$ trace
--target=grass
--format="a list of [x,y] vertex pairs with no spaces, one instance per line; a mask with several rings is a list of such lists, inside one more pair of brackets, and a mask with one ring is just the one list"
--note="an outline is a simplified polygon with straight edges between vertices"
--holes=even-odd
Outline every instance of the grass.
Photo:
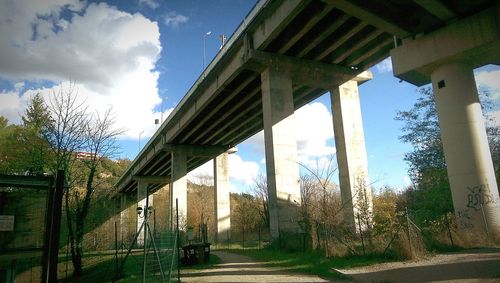
[[232,252],[248,256],[260,261],[265,265],[271,267],[276,267],[285,268],[290,271],[317,275],[324,278],[347,280],[351,278],[333,269],[335,268],[348,268],[369,265],[384,262],[398,260],[393,257],[385,257],[378,255],[355,256],[343,257],[336,257],[326,258],[320,252],[297,253],[292,253],[270,249],[249,249],[243,250],[239,249],[231,250]]

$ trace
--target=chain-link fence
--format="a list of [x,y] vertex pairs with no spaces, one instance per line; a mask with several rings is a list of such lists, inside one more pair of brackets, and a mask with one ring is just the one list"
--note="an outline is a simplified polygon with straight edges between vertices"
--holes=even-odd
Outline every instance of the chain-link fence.
[[51,282],[57,279],[57,263],[60,228],[62,194],[63,190],[64,171],[59,171],[55,182],[52,176],[0,175],[0,282]]
[[47,190],[38,190],[23,188],[0,188],[0,282],[40,282],[42,261],[42,253],[44,245],[45,227],[47,199]]
[[81,245],[83,252],[82,263],[83,271],[80,276],[74,278],[74,259],[72,252],[70,237],[67,226],[67,208],[63,206],[63,229],[61,239],[61,255],[59,259],[59,280],[70,282],[112,282],[122,280],[129,282],[174,282],[178,280],[178,234],[175,224],[172,228],[169,221],[168,191],[160,190],[149,197],[149,204],[138,202],[135,195],[124,195],[119,199],[112,199],[105,195],[100,199],[96,198],[93,203],[91,210],[85,222],[85,231]]

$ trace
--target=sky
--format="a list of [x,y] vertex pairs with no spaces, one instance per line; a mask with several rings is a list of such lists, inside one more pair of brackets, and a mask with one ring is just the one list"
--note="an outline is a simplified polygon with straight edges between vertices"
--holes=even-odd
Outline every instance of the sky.
[[[255,4],[256,0],[215,0],[211,1],[181,0],[163,1],[157,0],[97,1],[59,0],[0,0],[0,115],[7,117],[11,123],[18,124],[29,100],[36,93],[40,93],[47,99],[56,91],[73,86],[79,98],[90,106],[91,111],[101,112],[111,107],[117,121],[117,127],[127,130],[118,140],[121,150],[118,157],[133,159],[159,126],[154,123],[155,118],[165,120],[202,72],[204,52],[206,66],[214,58],[220,47],[219,34],[230,36]],[[406,164],[403,159],[404,153],[411,150],[410,146],[398,141],[403,123],[393,120],[398,110],[408,110],[418,98],[416,87],[392,76],[392,63],[389,58],[371,68],[374,79],[360,86],[360,97],[370,179],[375,189],[387,186],[400,189],[410,184]],[[328,163],[335,151],[330,99],[328,93],[296,111],[298,152],[300,163],[312,167]],[[239,145],[238,152],[229,156],[229,168],[232,191],[250,191],[257,174],[265,174],[263,135],[262,131]],[[480,88],[490,91],[498,106],[500,102],[500,67],[486,66],[475,70],[476,80]],[[207,163],[188,175],[192,181],[200,181],[200,176],[213,175],[212,163]]]

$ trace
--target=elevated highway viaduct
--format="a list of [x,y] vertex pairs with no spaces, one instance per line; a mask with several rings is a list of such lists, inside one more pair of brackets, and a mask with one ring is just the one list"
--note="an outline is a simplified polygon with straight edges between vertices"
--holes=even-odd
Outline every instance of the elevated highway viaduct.
[[361,194],[371,198],[367,167],[367,163],[357,85],[371,78],[368,68],[391,55],[395,76],[418,86],[431,82],[435,93],[453,199],[459,225],[465,233],[482,233],[497,241],[500,234],[500,201],[472,70],[480,65],[500,63],[499,6],[498,1],[404,0],[393,1],[381,0],[364,1],[359,0],[263,0],[258,2],[237,29],[230,39],[196,81],[178,105],[145,146],[116,185],[116,197],[129,198],[143,206],[147,195],[169,183],[170,189],[170,206],[174,208],[176,198],[181,219],[187,215],[186,173],[211,160],[215,162],[217,229],[221,238],[229,228],[229,196],[227,170],[227,151],[258,132],[264,130],[271,233],[275,239],[281,234],[298,230],[300,196],[296,141],[294,130],[294,111],[328,91],[331,95],[333,117],[342,199],[349,207],[343,216],[347,224],[355,225],[356,198]]

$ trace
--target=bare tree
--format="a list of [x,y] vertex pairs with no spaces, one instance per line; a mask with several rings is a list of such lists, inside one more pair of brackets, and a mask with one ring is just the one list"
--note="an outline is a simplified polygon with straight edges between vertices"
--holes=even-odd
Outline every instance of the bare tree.
[[68,174],[70,169],[76,160],[75,153],[81,150],[85,144],[85,135],[90,118],[88,112],[88,107],[82,102],[78,102],[74,84],[71,84],[66,91],[61,87],[58,92],[54,91],[48,103],[50,115],[50,122],[46,124],[42,131],[43,135],[50,145],[55,157],[55,164],[53,165],[54,173],[58,170],[66,170],[66,182],[69,186],[72,183],[71,174]]
[[269,208],[268,197],[267,182],[266,177],[262,174],[260,174],[254,178],[254,185],[253,190],[254,194],[259,202],[260,202],[259,209],[259,213],[263,223],[265,227],[269,228]]
[[104,159],[112,156],[117,153],[118,148],[115,143],[116,137],[123,133],[123,130],[114,128],[115,120],[110,109],[101,116],[98,112],[93,115],[89,114],[88,109],[84,102],[78,102],[73,83],[66,92],[61,88],[59,92],[54,92],[53,96],[49,102],[49,109],[52,119],[43,132],[55,155],[54,170],[62,169],[66,171],[66,178],[65,205],[72,261],[74,268],[74,276],[79,277],[82,272],[82,259],[83,255],[82,244],[85,231],[85,222],[90,210],[92,197],[96,189],[96,174]]

